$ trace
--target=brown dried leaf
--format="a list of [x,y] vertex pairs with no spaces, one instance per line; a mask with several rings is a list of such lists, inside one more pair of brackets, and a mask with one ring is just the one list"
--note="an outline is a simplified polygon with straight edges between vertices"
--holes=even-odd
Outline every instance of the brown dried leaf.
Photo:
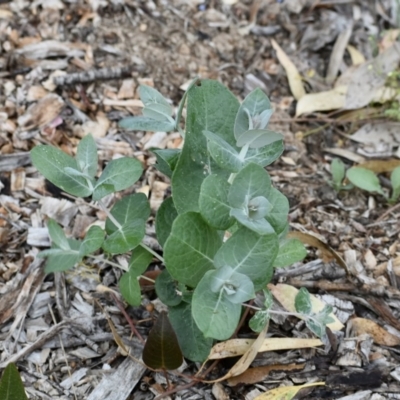
[[355,336],[359,336],[366,333],[372,336],[374,342],[380,345],[389,346],[396,346],[400,344],[400,338],[391,334],[374,322],[370,320],[363,318],[355,318],[350,321],[352,331]]

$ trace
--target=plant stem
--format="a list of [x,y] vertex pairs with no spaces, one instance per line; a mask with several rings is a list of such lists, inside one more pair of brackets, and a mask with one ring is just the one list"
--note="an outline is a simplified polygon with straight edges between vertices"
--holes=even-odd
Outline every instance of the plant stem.
[[107,264],[118,268],[126,272],[128,271],[128,268],[124,267],[121,265],[112,261],[105,259],[103,259],[97,256],[91,255],[89,255],[85,256],[93,259],[99,262],[103,262]]
[[148,246],[146,245],[142,242],[141,244],[140,242],[140,246],[146,250],[150,253],[160,261],[163,263],[165,263],[164,258],[157,253]]
[[122,226],[115,218],[107,208],[104,203],[100,200],[97,201],[102,210],[106,213],[107,216],[116,227],[120,230],[121,230]]

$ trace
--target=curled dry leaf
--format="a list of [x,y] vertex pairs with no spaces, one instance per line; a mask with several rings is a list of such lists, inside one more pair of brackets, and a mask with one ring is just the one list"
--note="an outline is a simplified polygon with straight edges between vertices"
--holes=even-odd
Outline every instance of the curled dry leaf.
[[350,55],[353,67],[354,66],[359,65],[365,62],[366,61],[364,55],[357,49],[353,46],[348,44],[346,48]]
[[[265,338],[258,352],[273,351],[307,348],[315,347],[323,345],[322,341],[318,339],[287,338],[286,338]],[[219,359],[238,356],[243,354],[248,351],[255,341],[254,339],[233,339],[218,343],[213,347],[208,358],[209,360],[214,359]]]
[[227,382],[229,386],[235,386],[239,384],[245,384],[247,385],[256,383],[266,379],[271,371],[298,371],[303,370],[306,364],[302,363],[303,364],[279,364],[262,366],[260,367],[250,368],[242,374],[235,377],[230,378]]
[[349,326],[355,336],[359,336],[363,334],[367,334],[371,335],[375,343],[386,346],[396,346],[400,344],[400,338],[391,334],[374,322],[370,320],[363,318],[355,318],[350,321]]
[[300,74],[294,64],[287,55],[277,43],[275,40],[271,39],[271,43],[276,52],[277,57],[279,61],[284,68],[286,72],[288,79],[290,88],[292,93],[296,100],[298,100],[303,97],[306,93],[302,83],[302,79]]
[[301,389],[314,386],[325,386],[325,382],[316,382],[314,383],[310,383],[298,386],[291,386],[281,387],[274,389],[268,391],[259,396],[258,396],[253,400],[290,400],[294,398]]

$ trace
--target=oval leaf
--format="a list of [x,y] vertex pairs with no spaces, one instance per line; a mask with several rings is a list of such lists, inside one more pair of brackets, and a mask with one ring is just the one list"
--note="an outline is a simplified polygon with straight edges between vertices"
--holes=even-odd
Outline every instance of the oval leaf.
[[104,240],[105,232],[98,226],[93,225],[95,226],[90,227],[90,228],[86,234],[80,248],[80,253],[83,257],[89,254],[94,252],[100,248]]
[[80,141],[77,148],[76,159],[79,167],[82,172],[93,178],[96,174],[98,166],[98,159],[96,143],[92,135],[89,134],[84,137]]
[[260,130],[253,129],[255,130],[249,130],[243,133],[238,137],[236,145],[239,147],[242,147],[247,144],[250,148],[255,149],[261,148],[265,146],[269,145],[277,141],[283,140],[283,136],[280,134],[273,131],[264,129]]
[[25,391],[20,375],[14,363],[9,363],[5,369],[2,377],[0,381],[0,399],[5,400],[28,400]]
[[160,131],[161,132],[170,132],[175,130],[175,123],[171,121],[158,121],[154,119],[142,116],[136,116],[134,117],[128,117],[121,120],[118,124],[122,128],[128,130],[145,131],[156,132]]
[[64,191],[78,197],[86,197],[92,195],[92,188],[91,188],[84,177],[68,174],[65,170],[66,167],[77,170],[79,170],[79,168],[76,160],[62,151],[52,146],[36,146],[31,152],[32,163],[45,178]]
[[201,215],[209,224],[217,229],[225,230],[234,224],[234,219],[230,215],[231,206],[228,203],[228,197],[230,185],[226,180],[216,175],[209,175],[203,182],[201,188],[199,200],[199,204]]
[[173,278],[191,287],[195,287],[207,271],[214,269],[213,258],[222,243],[220,236],[217,231],[209,226],[198,213],[189,212],[178,216],[173,224],[171,234],[166,242],[164,251],[165,265]]
[[178,214],[174,205],[172,197],[170,197],[164,200],[157,212],[156,219],[156,235],[159,243],[163,248],[166,241],[170,234],[172,227],[172,225]]
[[357,187],[361,189],[365,190],[369,192],[376,192],[382,194],[384,194],[379,182],[379,180],[375,173],[370,170],[360,167],[353,167],[348,170],[346,175],[349,180]]
[[132,306],[139,306],[141,303],[141,291],[139,283],[137,279],[137,274],[132,270],[127,271],[129,272],[124,273],[121,277],[119,282],[119,286],[121,294],[126,302]]
[[161,274],[157,276],[155,284],[155,288],[157,295],[161,301],[168,306],[176,306],[181,303],[182,299],[182,295],[177,293],[177,283],[171,276],[166,269],[161,272]]
[[126,189],[135,183],[140,178],[143,169],[141,163],[137,159],[124,157],[110,161],[107,165],[97,182],[95,188],[93,195],[93,200],[99,200],[109,194]]
[[182,351],[181,351],[177,337],[165,311],[161,313],[150,332],[144,348],[142,357],[145,364],[152,369],[173,370],[179,368],[183,361]]

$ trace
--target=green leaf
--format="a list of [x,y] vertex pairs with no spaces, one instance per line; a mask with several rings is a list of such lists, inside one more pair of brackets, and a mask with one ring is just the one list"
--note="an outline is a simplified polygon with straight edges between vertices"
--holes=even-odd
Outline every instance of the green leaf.
[[231,186],[228,197],[229,204],[234,208],[241,208],[248,205],[248,202],[255,197],[260,196],[267,198],[271,190],[271,181],[268,173],[261,166],[254,164],[249,164],[240,171],[236,176]]
[[301,288],[298,292],[295,298],[295,307],[297,312],[303,314],[308,315],[311,313],[312,309],[311,298],[309,293],[306,288]]
[[[166,107],[171,107],[167,99],[165,99],[163,95],[158,91],[152,87],[151,87],[147,85],[140,85],[139,90],[139,95],[145,107],[155,104],[158,104],[163,105]],[[172,110],[171,108],[171,114],[169,115],[172,115]]]
[[156,233],[157,239],[160,245],[164,247],[166,241],[170,234],[172,227],[172,225],[178,214],[174,205],[172,197],[170,197],[164,200],[157,212],[156,219]]
[[281,268],[289,266],[296,262],[301,261],[307,256],[307,252],[302,242],[296,239],[283,239],[280,243],[279,247],[279,251],[277,256],[274,262],[274,267]]
[[166,269],[161,272],[161,274],[157,276],[155,285],[155,289],[158,297],[165,305],[170,306],[176,306],[181,303],[182,299],[182,294],[177,293],[178,289],[178,285],[176,281],[172,277]]
[[129,263],[129,272],[137,277],[145,272],[151,262],[154,256],[144,248],[138,245],[133,251]]
[[273,304],[274,300],[273,301],[273,296],[270,290],[264,287],[263,292],[265,298],[264,302],[264,306],[266,309],[267,310],[271,308]]
[[170,132],[175,130],[175,122],[169,121],[158,121],[154,119],[142,116],[136,116],[134,117],[128,117],[121,120],[118,124],[121,128],[128,130],[145,131],[156,132],[160,131],[161,132]]
[[64,231],[56,221],[52,219],[48,219],[47,226],[50,238],[53,244],[61,249],[66,250],[70,249],[70,246],[67,238],[64,232]]
[[262,288],[265,284],[269,282],[273,273],[273,264],[279,248],[277,236],[275,233],[264,236],[260,236],[253,232],[247,229],[242,227],[233,234],[219,249],[214,258],[214,263],[217,268],[221,268],[229,265],[235,271],[247,276],[253,281],[256,291]]
[[143,108],[142,112],[143,116],[151,118],[158,121],[168,122],[172,122],[170,116],[171,118],[172,112],[172,108],[170,105],[166,106],[161,104],[153,104]]
[[93,195],[93,200],[99,200],[109,194],[126,189],[135,183],[140,177],[142,173],[142,165],[137,159],[125,157],[121,157],[110,161],[107,165],[97,182],[95,188]]
[[284,150],[284,145],[282,140],[276,141],[265,147],[257,149],[249,149],[244,159],[244,166],[250,163],[254,163],[259,165],[265,167],[273,163],[277,159],[281,156]]
[[127,303],[133,306],[139,306],[141,303],[141,289],[137,277],[136,271],[130,270],[128,272],[124,273],[121,277],[119,282],[119,286],[121,294]]
[[209,131],[205,130],[203,132],[204,136],[208,139],[208,149],[211,155],[214,160],[221,168],[230,172],[239,172],[242,166],[243,162],[239,157],[239,154],[232,146],[219,136]]
[[183,357],[176,334],[165,312],[161,312],[161,313],[154,325],[149,334],[144,348],[142,357],[145,364],[152,369],[173,370],[179,368],[183,361]]
[[391,175],[392,192],[392,196],[391,197],[393,201],[395,201],[399,198],[400,194],[400,167],[398,167],[394,169]]
[[156,155],[157,161],[155,167],[161,172],[170,178],[172,177],[173,170],[174,170],[179,159],[181,151],[180,149],[150,149]]
[[210,352],[213,342],[212,338],[205,338],[203,334],[197,326],[192,316],[192,311],[191,304],[183,302],[175,307],[169,307],[169,315],[170,321],[177,335],[179,343],[185,358],[195,362],[202,362],[206,359]]
[[102,246],[105,251],[112,254],[121,254],[131,250],[138,246],[144,237],[145,233],[145,226],[146,222],[144,220],[138,219],[139,220],[129,221],[124,224],[118,229],[114,231],[111,235],[107,237]]
[[332,176],[332,179],[335,186],[335,188],[340,188],[342,184],[342,182],[345,176],[346,171],[345,169],[345,165],[342,160],[336,158],[332,160],[330,168]]
[[261,148],[271,144],[277,141],[282,141],[283,137],[282,135],[273,131],[265,129],[255,129],[249,130],[244,132],[238,137],[236,145],[239,147],[243,147],[243,146],[248,144],[250,148],[255,149]]
[[225,230],[232,226],[235,220],[230,215],[231,208],[228,203],[228,196],[230,185],[226,180],[216,175],[209,175],[203,182],[201,188],[199,200],[199,204],[201,215],[209,224],[217,229]]
[[249,326],[254,332],[259,333],[263,330],[265,326],[268,322],[270,318],[268,311],[260,310],[255,313],[253,317],[249,320]]
[[96,174],[98,166],[98,161],[97,148],[96,143],[92,135],[88,134],[82,138],[78,145],[77,150],[76,158],[79,169],[90,177],[94,178]]
[[210,288],[213,293],[221,293],[224,297],[233,303],[238,304],[245,302],[255,297],[254,287],[253,283],[246,275],[235,272],[232,267],[224,266],[213,272],[211,284]]
[[266,216],[267,221],[272,225],[277,234],[279,234],[284,231],[288,223],[289,203],[288,199],[278,190],[272,186],[270,193],[268,197],[269,202],[272,204],[272,208]]
[[[110,212],[115,219],[122,225],[138,220],[146,221],[150,215],[150,208],[148,200],[146,196],[142,193],[136,193],[124,197],[115,203]],[[111,234],[117,230],[117,228],[111,220],[107,217],[105,228],[107,233]]]
[[230,215],[234,217],[240,224],[258,234],[259,235],[269,235],[275,233],[274,229],[269,222],[265,219],[258,219],[254,220],[248,216],[247,212],[243,209],[234,208],[230,210]]
[[251,219],[256,220],[264,218],[270,211],[272,209],[272,205],[265,197],[261,196],[256,196],[249,201],[247,206],[248,210],[248,214]]
[[95,252],[102,246],[104,240],[105,232],[98,226],[90,226],[90,228],[86,234],[84,239],[80,247],[80,255],[85,256]]
[[321,321],[309,319],[307,319],[306,322],[307,327],[317,336],[321,338],[325,336],[326,332],[326,324],[325,324]]
[[62,151],[52,146],[37,146],[32,149],[31,153],[32,163],[44,177],[67,193],[79,197],[86,197],[92,194],[92,188],[90,188],[86,179],[80,176],[71,175],[64,171],[66,167],[68,167],[79,171],[79,168],[76,160]]
[[203,333],[205,337],[210,337],[219,340],[226,340],[233,334],[239,322],[241,311],[241,305],[233,303],[224,296],[222,292],[216,293],[212,292],[210,288],[213,277],[214,271],[208,271],[199,283],[194,292],[192,303],[192,315],[198,327]]
[[0,381],[0,400],[28,400],[25,391],[24,386],[19,373],[14,363],[9,363],[5,369],[2,377]]
[[352,183],[359,188],[365,190],[369,192],[376,192],[385,195],[380,185],[379,180],[375,173],[370,170],[360,167],[351,167],[347,172],[346,176],[350,181]]
[[238,101],[232,93],[218,81],[202,80],[191,88],[188,92],[185,141],[179,160],[172,176],[172,192],[176,208],[179,214],[189,211],[199,211],[199,198],[201,185],[207,175],[217,173],[228,178],[229,172],[223,172],[211,157],[208,151],[207,140],[202,133],[205,129],[219,136],[234,147],[234,139],[232,134],[234,119],[239,106]]
[[[78,263],[82,260],[82,256],[81,256],[79,251],[81,246],[81,241],[76,240],[72,239],[68,239],[70,250],[54,249],[49,249],[48,257],[46,255],[46,251],[39,253],[38,256],[45,256],[47,257],[45,271],[46,273],[66,271],[74,267]],[[56,250],[53,252],[49,251]]]
[[218,232],[207,224],[198,213],[189,212],[178,216],[175,220],[172,226],[172,231],[165,244],[164,253],[165,264],[169,272],[173,278],[191,287],[195,287],[207,271],[214,268],[213,261],[213,257],[221,245],[222,241]]
[[267,125],[272,112],[271,108],[271,104],[267,96],[261,89],[257,88],[246,96],[239,109],[235,118],[234,131],[235,138],[238,139],[241,134],[251,129],[264,129]]

